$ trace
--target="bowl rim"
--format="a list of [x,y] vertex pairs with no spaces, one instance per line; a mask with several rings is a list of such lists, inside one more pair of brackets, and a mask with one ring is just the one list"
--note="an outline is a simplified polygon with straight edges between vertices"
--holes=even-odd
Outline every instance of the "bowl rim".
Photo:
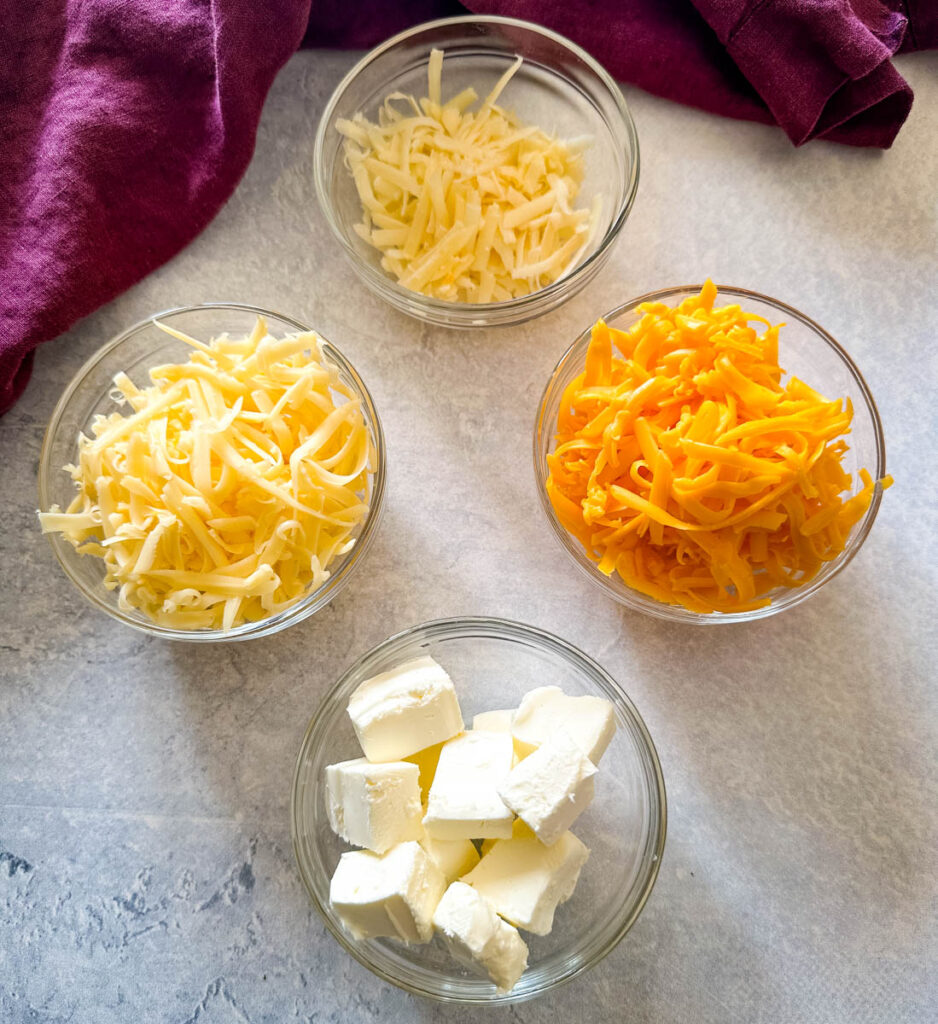
[[[668,813],[666,787],[658,753],[647,725],[631,698],[607,670],[589,655],[568,641],[540,627],[500,617],[478,616],[453,616],[423,622],[394,633],[370,648],[345,669],[321,698],[306,727],[296,758],[290,796],[291,840],[299,874],[310,898],[327,929],[345,950],[376,976],[408,992],[442,1003],[484,1006],[526,1002],[571,981],[601,962],[622,940],[639,918],[655,886],[666,846]],[[350,678],[374,661],[419,639],[465,639],[474,637],[520,642],[562,656],[587,669],[591,677],[637,729],[641,750],[647,757],[657,805],[657,816],[651,819],[648,837],[655,837],[652,849],[646,849],[648,867],[642,887],[629,911],[601,947],[589,958],[534,991],[475,997],[428,991],[407,983],[365,956],[362,945],[353,941],[334,922],[321,902],[305,869],[298,835],[301,816],[300,782],[304,759],[313,733]]]
[[[886,453],[883,426],[875,399],[859,368],[846,350],[826,329],[794,306],[757,291],[737,286],[717,284],[717,294],[758,301],[802,323],[834,352],[855,382],[873,425],[876,458],[875,483],[870,505],[850,536],[848,544],[823,577],[816,577],[806,585],[790,591],[790,599],[783,602],[774,601],[766,607],[743,612],[697,614],[682,607],[655,601],[629,589],[624,593],[614,590],[565,529],[557,517],[546,493],[546,458],[542,458],[542,440],[544,433],[552,428],[544,419],[547,405],[553,397],[556,385],[569,360],[579,355],[579,349],[588,341],[593,324],[584,329],[567,348],[554,366],[539,400],[533,434],[534,476],[540,502],[557,539],[583,574],[609,597],[628,608],[663,620],[701,626],[730,624],[763,619],[800,604],[843,571],[859,551],[869,534],[880,508],[883,492],[881,480],[886,475]],[[667,287],[643,294],[617,306],[599,318],[608,323],[643,303],[660,301],[682,294],[697,294],[703,287],[703,283]]]
[[[315,188],[320,205],[331,231],[354,267],[372,290],[391,301],[399,309],[398,301],[444,318],[465,318],[464,327],[481,326],[490,327],[508,325],[496,321],[477,324],[470,322],[496,315],[521,314],[561,294],[575,282],[588,280],[603,263],[626,221],[636,198],[640,175],[640,149],[635,123],[620,87],[606,69],[585,50],[566,37],[550,29],[522,19],[500,16],[479,16],[471,15],[437,19],[419,24],[397,34],[371,50],[345,74],[333,91],[321,115],[315,137],[313,159]],[[336,217],[330,189],[325,179],[324,166],[327,127],[338,104],[351,84],[363,70],[398,44],[432,29],[460,24],[477,25],[499,25],[528,30],[559,44],[581,60],[598,78],[612,99],[628,141],[631,153],[630,167],[624,194],[616,213],[595,250],[572,270],[538,291],[501,302],[477,303],[449,302],[406,289],[389,275],[378,271],[364,260],[349,242]],[[433,320],[442,326],[445,320]]]
[[[93,352],[77,370],[57,401],[43,436],[37,475],[39,510],[49,508],[52,475],[62,468],[51,466],[51,451],[63,417],[70,403],[95,368],[125,342],[160,319],[204,311],[234,310],[274,318],[301,331],[316,334],[327,359],[350,377],[372,423],[372,438],[377,456],[377,466],[373,474],[370,506],[355,544],[329,578],[299,601],[273,616],[254,622],[248,622],[227,631],[219,629],[189,631],[152,624],[124,613],[88,587],[72,569],[69,552],[73,551],[59,535],[50,533],[46,536],[61,567],[69,579],[92,605],[124,624],[150,636],[195,643],[232,642],[268,635],[308,618],[331,601],[346,584],[352,572],[371,545],[383,512],[386,484],[386,444],[381,420],[369,390],[353,365],[337,347],[314,328],[291,316],[253,304],[219,301],[167,308],[135,322]],[[323,601],[323,591],[330,587],[327,599]]]

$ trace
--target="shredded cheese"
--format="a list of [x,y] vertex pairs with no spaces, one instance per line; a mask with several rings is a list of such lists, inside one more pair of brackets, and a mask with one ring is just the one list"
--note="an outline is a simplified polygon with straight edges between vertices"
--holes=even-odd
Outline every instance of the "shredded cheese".
[[[640,319],[627,331],[614,330],[600,320],[593,328],[584,369],[567,388],[559,411],[555,449],[548,457],[547,491],[557,516],[607,576],[617,572],[627,585],[657,600],[703,613],[743,611],[766,606],[775,587],[801,587],[843,550],[851,530],[867,511],[876,487],[890,487],[891,477],[874,482],[866,468],[860,471],[862,486],[851,496],[853,480],[842,468],[853,411],[849,399],[828,400],[794,376],[782,385],[777,326],[734,305],[713,309],[717,288],[708,280],[700,293],[671,308],[660,302],[639,306]],[[761,334],[749,324],[752,320],[765,325]]]
[[369,476],[375,470],[376,455],[358,398],[323,356],[318,336],[310,332],[274,338],[260,317],[252,333],[243,339],[223,335],[205,344],[155,320],[156,326],[193,347],[188,362],[152,367],[149,386],[138,389],[123,372],[115,377],[112,398],[129,409],[95,417],[90,436],[78,436],[78,464],[66,467],[79,492],[65,513],[56,506],[38,514],[43,532],[60,532],[80,552],[104,559],[106,588],[118,591],[120,608],[140,611],[159,625],[180,629],[230,628],[273,615],[292,605],[329,578],[329,564],[355,544],[352,533],[368,512]]
[[520,56],[502,76],[476,112],[469,109],[479,98],[472,88],[442,102],[442,51],[433,49],[428,66],[428,95],[422,99],[394,92],[382,104],[377,125],[360,114],[337,122],[338,131],[345,137],[344,153],[362,204],[362,221],[354,228],[361,238],[382,253],[381,267],[409,290],[447,301],[466,303],[497,302],[533,293],[570,272],[586,252],[599,221],[600,197],[587,210],[573,207],[583,179],[583,152],[589,140],[561,141],[495,105],[498,98],[523,61]]

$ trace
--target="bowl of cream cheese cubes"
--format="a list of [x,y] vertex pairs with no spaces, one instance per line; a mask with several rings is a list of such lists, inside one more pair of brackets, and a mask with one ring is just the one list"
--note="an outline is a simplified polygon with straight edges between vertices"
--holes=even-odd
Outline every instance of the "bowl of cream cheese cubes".
[[619,942],[640,914],[656,879],[666,834],[666,800],[661,768],[649,732],[631,701],[602,667],[567,642],[534,627],[492,618],[457,618],[422,624],[388,639],[359,659],[334,686],[309,724],[297,761],[292,796],[293,841],[301,876],[328,929],[353,956],[379,976],[411,992],[444,1001],[477,1004],[525,1001],[593,967]]

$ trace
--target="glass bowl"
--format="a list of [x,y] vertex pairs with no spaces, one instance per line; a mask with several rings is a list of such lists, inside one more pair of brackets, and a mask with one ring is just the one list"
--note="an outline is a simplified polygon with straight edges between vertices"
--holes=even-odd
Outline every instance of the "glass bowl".
[[[413,993],[444,1001],[474,1004],[510,1003],[531,999],[591,968],[613,949],[637,919],[655,883],[664,846],[666,829],[666,797],[660,764],[648,730],[631,701],[597,663],[566,642],[534,627],[492,618],[454,618],[418,625],[384,641],[357,661],[331,689],[310,722],[297,759],[292,796],[292,838],[301,876],[327,927],[346,950],[378,976]],[[466,722],[479,711],[517,706],[526,691],[553,683],[572,695],[595,694],[613,703],[618,729],[601,762],[594,802],[574,824],[574,832],[592,849],[572,898],[558,909],[553,931],[547,936],[523,935],[530,949],[528,969],[511,993],[499,995],[494,985],[462,968],[436,937],[430,944],[409,946],[387,939],[356,941],[346,931],[329,904],[330,879],[341,853],[348,848],[329,828],[324,797],[324,767],[361,754],[347,711],[348,697],[364,679],[426,653],[436,659],[452,676]]]
[[[548,456],[554,451],[557,416],[565,387],[584,369],[592,324],[562,355],[544,391],[535,428],[535,473],[541,503],[561,544],[584,573],[609,596],[634,609],[672,621],[700,625],[747,622],[799,605],[836,576],[860,549],[879,510],[883,495],[883,484],[877,483],[868,509],[852,531],[843,551],[833,561],[825,562],[813,580],[799,588],[778,587],[766,593],[772,604],[749,611],[703,613],[658,601],[629,587],[616,572],[607,577],[559,520],[547,494]],[[853,422],[848,441],[850,448],[843,460],[844,470],[853,476],[855,494],[859,488],[858,471],[865,467],[876,481],[886,475],[886,445],[877,405],[853,360],[835,339],[798,309],[760,293],[720,285],[715,306],[736,302],[746,311],[760,314],[773,324],[785,323],[778,336],[778,360],[787,377],[796,376],[828,398],[849,397],[853,403]],[[701,285],[685,285],[634,298],[602,317],[608,326],[627,331],[639,318],[635,309],[644,302],[665,302],[672,307],[700,291]]]
[[[640,174],[637,132],[624,99],[613,78],[581,48],[548,29],[510,18],[470,16],[432,21],[401,33],[370,52],[340,82],[323,113],[315,141],[315,188],[328,223],[363,284],[404,313],[437,325],[462,328],[517,324],[552,310],[577,293],[603,266],[633,204]],[[455,303],[422,296],[401,286],[380,267],[380,254],[357,235],[353,226],[361,220],[361,202],[345,160],[336,121],[361,113],[373,120],[386,95],[397,90],[420,97],[426,95],[428,59],[433,48],[445,51],[443,79],[446,97],[472,85],[483,96],[519,54],[525,59],[499,102],[528,122],[564,138],[590,135],[593,141],[585,154],[586,175],[576,204],[588,207],[596,194],[602,194],[602,214],[589,251],[569,274],[531,295],[501,302],[481,304]]]
[[[534,430],[534,464],[538,493],[553,530],[578,567],[608,595],[628,607],[663,619],[698,624],[733,623],[763,618],[800,604],[845,568],[859,550],[871,528],[882,499],[882,486],[877,482],[869,508],[850,535],[843,551],[832,561],[825,563],[815,578],[803,586],[794,588],[779,587],[767,593],[772,602],[768,606],[743,612],[703,614],[658,601],[629,587],[616,573],[607,578],[558,519],[547,494],[548,458],[555,445],[555,428],[565,387],[583,370],[592,325],[581,334],[559,360],[543,393]],[[858,368],[838,342],[818,324],[793,307],[762,294],[742,288],[719,286],[715,305],[738,303],[748,312],[759,314],[775,324],[785,322],[779,334],[779,363],[789,376],[796,376],[829,398],[847,397],[853,402],[854,416],[848,440],[849,448],[841,464],[854,480],[854,494],[859,488],[858,470],[865,467],[878,482],[886,473],[884,436],[879,414],[871,393]],[[666,289],[641,296],[617,307],[601,319],[616,329],[627,329],[639,319],[635,309],[644,302],[664,302],[674,307],[686,297],[700,293],[700,284]]]
[[[79,370],[56,405],[44,438],[38,473],[39,508],[46,511],[55,503],[65,510],[76,493],[71,477],[62,468],[76,459],[78,433],[90,433],[90,425],[95,414],[113,412],[116,407],[110,397],[116,372],[125,371],[137,384],[148,383],[147,369],[161,363],[187,359],[191,347],[155,327],[155,318],[201,340],[227,332],[235,336],[250,333],[259,314],[265,318],[272,334],[312,330],[306,324],[287,316],[245,304],[207,303],[196,306],[167,310],[134,325],[100,348]],[[116,592],[104,588],[104,564],[98,556],[80,555],[60,533],[46,534],[66,575],[90,602],[120,621],[156,637],[197,642],[239,640],[271,634],[310,616],[327,604],[344,585],[371,543],[380,517],[385,488],[385,446],[381,424],[370,395],[354,368],[334,346],[322,339],[322,355],[337,368],[339,378],[358,396],[379,464],[370,478],[369,512],[351,535],[357,539],[350,551],[329,563],[330,578],[290,607],[257,622],[247,622],[226,631],[219,629],[185,630],[158,625],[140,612],[119,609]]]

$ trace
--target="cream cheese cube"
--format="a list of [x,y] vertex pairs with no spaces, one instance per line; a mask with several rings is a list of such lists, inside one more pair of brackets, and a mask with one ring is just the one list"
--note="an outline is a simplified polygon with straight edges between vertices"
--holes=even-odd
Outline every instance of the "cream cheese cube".
[[503,801],[533,832],[542,843],[549,846],[559,839],[593,800],[596,768],[565,730],[556,732],[513,768],[498,792]]
[[398,845],[381,855],[366,851],[345,852],[341,857],[330,884],[330,902],[347,929],[356,938],[393,937],[408,943],[424,943],[432,937],[432,915],[447,886],[442,872],[417,842],[409,841]]
[[428,799],[427,812],[423,820],[424,827],[432,838],[445,840],[510,837],[514,816],[498,795],[497,789],[505,780],[512,768],[513,744],[510,734],[484,731],[469,731],[450,740],[443,745]]
[[474,869],[461,879],[491,902],[498,914],[515,926],[538,935],[546,935],[552,930],[555,908],[573,894],[582,867],[589,855],[589,850],[572,832],[566,832],[553,846],[546,846],[534,837],[498,841]]
[[528,950],[517,929],[500,918],[491,903],[471,887],[458,881],[451,884],[442,897],[433,916],[434,926],[443,936],[455,958],[474,970],[482,970],[495,984],[500,994],[510,991],[526,969]]
[[328,766],[325,770],[326,782],[326,800],[329,823],[335,833],[352,845],[361,846],[378,853],[383,853],[399,842],[420,839],[423,833],[418,765],[401,761],[373,764],[364,757]]
[[512,719],[514,711],[510,709],[506,710],[500,709],[477,713],[473,718],[472,729],[478,731],[511,732]]
[[447,883],[451,883],[472,869],[480,861],[480,855],[473,843],[469,839],[451,840],[437,840],[425,834],[420,841],[424,849],[441,870]]
[[558,729],[565,729],[594,765],[598,765],[616,730],[615,714],[612,703],[594,695],[569,696],[556,686],[536,688],[526,694],[513,717],[512,731],[519,756],[527,756]]
[[374,763],[400,760],[425,748],[448,739],[463,730],[463,720],[453,683],[443,668],[427,655],[411,661],[364,681],[354,692],[349,701],[348,712],[365,756]]

